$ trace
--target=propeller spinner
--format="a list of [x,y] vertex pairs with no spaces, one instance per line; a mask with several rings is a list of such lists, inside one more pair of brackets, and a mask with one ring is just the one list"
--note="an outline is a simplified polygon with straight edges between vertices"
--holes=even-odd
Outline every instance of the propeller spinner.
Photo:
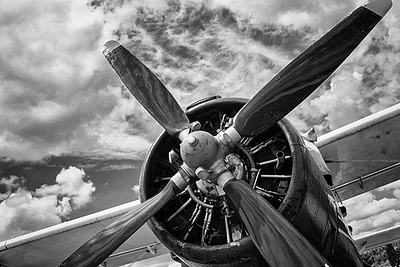
[[[224,159],[235,145],[244,137],[255,136],[263,132],[283,118],[324,82],[342,63],[380,20],[391,7],[391,0],[373,0],[358,8],[302,53],[282,70],[261,89],[235,116],[233,126],[215,136],[202,131],[194,131],[185,113],[167,89],[160,81],[146,66],[127,50],[115,41],[107,42],[102,51],[108,61],[128,89],[134,96],[170,135],[178,137],[182,142],[181,154],[184,162],[180,170],[159,194],[143,203],[139,207],[123,216],[104,229],[78,249],[63,262],[60,266],[96,266],[102,262],[143,224],[161,208],[178,192],[184,189],[190,179],[210,180],[219,185],[225,192],[236,212],[245,225],[254,243],[266,261],[271,266],[330,266],[327,262],[305,238],[278,212],[243,181],[237,180],[224,163]],[[271,251],[271,244],[280,249]]]

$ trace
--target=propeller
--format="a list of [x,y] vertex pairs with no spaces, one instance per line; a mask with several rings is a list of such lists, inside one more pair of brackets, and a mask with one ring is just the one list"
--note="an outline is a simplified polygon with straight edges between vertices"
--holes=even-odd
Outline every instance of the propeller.
[[231,180],[224,185],[224,190],[232,206],[245,225],[254,243],[267,262],[269,266],[294,266],[301,267],[318,266],[325,267],[329,266],[325,259],[319,253],[297,230],[294,226],[287,221],[282,215],[250,187],[250,185],[242,180]]
[[102,52],[111,66],[122,80],[126,87],[137,100],[164,129],[171,135],[177,135],[185,129],[189,129],[190,123],[185,113],[178,103],[165,86],[146,66],[126,49],[114,40],[109,40],[103,47]]
[[[202,179],[210,179],[223,188],[235,211],[246,226],[247,231],[258,249],[270,266],[330,266],[316,250],[288,221],[246,183],[235,178],[225,165],[223,159],[243,136],[255,136],[265,131],[289,113],[308,96],[335,71],[379,21],[391,6],[391,0],[372,0],[357,9],[297,57],[264,86],[235,116],[233,125],[224,132],[214,137],[203,131],[190,132],[190,123],[182,109],[167,89],[147,67],[123,47],[115,41],[110,41],[105,44],[102,52],[128,89],[135,97],[169,134],[176,136],[182,141],[181,152],[184,163],[182,168],[193,174],[182,177],[179,171],[158,195],[141,204],[134,210],[125,215],[93,237],[64,261],[61,266],[96,266],[104,260],[144,223],[169,201],[173,195],[182,190],[194,173]],[[189,157],[190,151],[197,151]],[[197,153],[200,149],[203,153]]]
[[289,113],[322,84],[343,62],[370,32],[391,7],[391,0],[373,0],[360,7],[340,22],[292,61],[277,74],[239,111],[234,120],[235,129],[242,136],[254,136],[263,132],[273,125]]
[[[125,48],[112,39],[103,46],[102,52],[111,66],[122,80],[126,87],[138,101],[152,116],[170,135],[175,136],[183,140],[188,133],[199,126],[195,124],[191,125],[185,113],[178,103],[165,86],[146,66]],[[99,265],[143,225],[151,217],[171,199],[176,194],[180,192],[187,186],[188,174],[184,177],[178,172],[171,179],[163,190],[152,198],[142,203],[91,238],[62,262],[59,266],[83,266],[94,267]]]
[[172,198],[179,190],[175,185],[175,183],[170,180],[164,188],[157,195],[135,207],[129,212],[119,218],[114,222],[102,230],[85,243],[60,264],[59,267],[84,266],[91,266],[96,267],[100,264],[120,246],[134,233],[150,218]]

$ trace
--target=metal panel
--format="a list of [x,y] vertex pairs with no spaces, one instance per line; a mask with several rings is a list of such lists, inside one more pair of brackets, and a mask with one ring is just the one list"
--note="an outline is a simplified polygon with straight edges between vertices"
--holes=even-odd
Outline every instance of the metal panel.
[[[11,267],[18,266],[57,266],[64,259],[87,240],[113,221],[122,214],[135,207],[139,202],[138,200],[83,217],[31,233],[12,239],[6,241],[0,242],[0,264]],[[160,244],[147,225],[144,225],[117,250],[107,261],[108,266],[116,266],[161,255],[168,252],[163,245]]]
[[400,103],[389,108],[338,129],[320,137],[316,143],[332,173],[334,187],[342,200],[353,197],[357,195],[392,182],[400,178],[400,168],[397,167],[400,160]]
[[396,241],[400,240],[400,225],[398,225],[383,230],[362,236],[358,237],[354,239],[357,246],[362,253],[365,249],[369,249],[388,244],[392,243]]

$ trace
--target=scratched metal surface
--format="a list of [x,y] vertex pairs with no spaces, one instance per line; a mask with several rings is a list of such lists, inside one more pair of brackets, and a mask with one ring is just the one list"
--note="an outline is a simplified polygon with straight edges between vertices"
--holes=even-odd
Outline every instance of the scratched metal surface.
[[[54,226],[13,239],[6,242],[8,249],[3,246],[4,241],[0,243],[0,264],[16,267],[21,266],[27,267],[32,266],[57,266],[64,259],[91,237],[115,220],[119,216],[138,204],[138,201],[129,203],[83,217],[61,224]],[[163,245],[156,245],[155,249],[157,253],[154,255],[150,252],[146,251],[146,246],[158,243],[158,241],[147,225],[144,225],[115,252],[114,254],[130,250],[132,251],[123,256],[115,257],[107,261],[108,266],[118,266],[132,262],[158,256],[169,252]],[[101,218],[109,218],[104,220]],[[68,227],[65,227],[67,223]]]
[[[392,107],[367,117],[361,120],[343,127],[323,136],[318,140],[317,144],[326,162],[332,173],[334,186],[339,187],[350,182],[365,178],[362,183],[357,182],[341,188],[338,192],[342,200],[346,199],[397,180],[400,179],[400,103]],[[387,171],[378,172],[386,167]]]

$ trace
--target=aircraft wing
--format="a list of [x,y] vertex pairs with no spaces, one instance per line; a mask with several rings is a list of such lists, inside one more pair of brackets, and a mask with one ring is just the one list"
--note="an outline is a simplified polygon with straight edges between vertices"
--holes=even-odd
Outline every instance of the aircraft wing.
[[358,237],[354,238],[354,240],[361,254],[365,249],[370,249],[392,243],[397,241],[400,240],[400,225],[397,225],[392,227],[368,234]]
[[[57,266],[68,256],[91,237],[108,225],[113,222],[116,218],[125,213],[141,202],[134,201],[99,212],[53,226],[31,233],[8,240],[0,242],[0,266],[14,267],[17,266],[50,266],[52,267]],[[117,250],[106,261],[108,266],[118,266],[159,256],[169,252],[155,237],[147,225],[144,225]]]
[[341,200],[347,199],[397,180],[400,178],[400,103],[391,107],[333,131],[318,138],[316,145],[319,149],[332,174],[334,188],[333,189],[339,196]]

